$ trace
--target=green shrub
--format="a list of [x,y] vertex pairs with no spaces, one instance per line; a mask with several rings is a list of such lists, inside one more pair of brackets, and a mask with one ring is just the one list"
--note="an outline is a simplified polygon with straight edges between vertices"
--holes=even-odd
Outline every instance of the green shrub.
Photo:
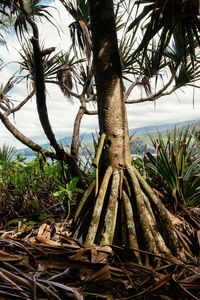
[[0,214],[5,221],[9,220],[10,218],[35,214],[42,214],[48,211],[50,207],[58,203],[57,199],[53,196],[53,192],[58,189],[58,186],[65,183],[63,179],[62,172],[61,163],[56,161],[50,163],[41,157],[36,157],[33,161],[26,163],[24,158],[17,154],[17,157],[12,161],[4,159],[0,160],[0,195],[1,205]]
[[153,138],[150,136],[151,141],[155,149],[155,155],[146,152],[146,171],[151,184],[156,187],[162,198],[176,209],[178,204],[189,205],[200,205],[200,167],[198,155],[199,147],[199,142],[197,137],[194,136],[195,129],[190,131],[189,128],[183,129],[178,132],[175,127],[173,132],[167,134],[167,138],[162,137],[159,133],[158,138]]

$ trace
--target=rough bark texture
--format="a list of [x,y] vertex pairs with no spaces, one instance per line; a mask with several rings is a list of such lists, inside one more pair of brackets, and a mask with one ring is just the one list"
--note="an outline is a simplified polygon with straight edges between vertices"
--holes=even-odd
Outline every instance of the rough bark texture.
[[[101,245],[110,244],[123,244],[134,249],[134,258],[136,262],[156,265],[160,264],[159,255],[171,258],[175,257],[179,259],[184,260],[189,257],[186,250],[178,237],[169,215],[160,200],[153,192],[149,186],[132,164],[129,143],[128,129],[126,111],[123,96],[122,76],[117,41],[112,0],[103,0],[99,1],[89,0],[93,44],[95,77],[97,89],[99,123],[101,137],[94,164],[96,167],[96,181],[92,183],[84,195],[76,214],[75,221],[75,237],[81,237],[84,243],[88,245],[93,243],[97,243]],[[155,254],[149,258],[146,254],[140,252],[141,249]]]
[[[38,28],[34,20],[27,15],[27,20],[31,26],[33,31],[33,37],[31,40],[33,46],[34,62],[35,88],[36,86],[36,100],[38,113],[41,124],[45,133],[53,148],[55,149],[57,157],[61,160],[67,163],[72,176],[79,176],[79,185],[82,187],[88,186],[86,180],[80,169],[78,168],[77,161],[76,157],[65,152],[63,148],[58,144],[53,131],[49,120],[47,107],[46,102],[46,92],[44,76],[43,63],[43,56],[45,55],[45,51],[41,51],[39,43],[39,37]],[[53,47],[46,50],[48,51],[52,51]]]
[[95,77],[97,92],[98,113],[100,129],[100,134],[105,133],[106,135],[105,148],[102,158],[105,168],[110,164],[114,168],[123,167],[125,163],[130,162],[130,158],[129,143],[127,121],[125,104],[123,100],[123,89],[121,69],[120,59],[118,49],[114,18],[113,5],[112,1],[101,0],[103,1],[89,1],[91,21],[91,26],[93,45],[93,50],[95,70]]
[[79,139],[80,125],[82,118],[84,114],[84,112],[82,108],[83,107],[80,107],[76,116],[76,120],[75,118],[73,133],[71,147],[71,155],[73,155],[77,160],[78,158],[78,147]]

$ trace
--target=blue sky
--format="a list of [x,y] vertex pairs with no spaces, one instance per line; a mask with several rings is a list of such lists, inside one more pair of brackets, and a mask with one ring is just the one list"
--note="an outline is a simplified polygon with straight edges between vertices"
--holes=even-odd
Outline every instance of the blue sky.
[[[195,92],[195,104],[193,109],[193,90],[190,88],[186,88],[172,95],[158,100],[155,105],[149,102],[127,106],[129,127],[132,128],[169,123],[172,123],[200,118],[200,102],[198,89]],[[57,138],[61,138],[72,134],[72,129],[79,103],[72,104],[64,98],[59,88],[54,85],[49,85],[47,91],[47,103],[49,110],[49,117],[53,128]],[[54,26],[45,21],[40,26],[41,38],[45,40],[46,47],[56,46],[57,50],[64,49],[66,50],[70,44],[70,39],[68,26],[72,21],[66,11],[58,0],[52,3],[58,10],[53,10],[54,17],[64,30],[59,37]],[[47,141],[40,124],[36,109],[35,97],[15,115],[15,120],[11,115],[10,121],[26,135],[38,143],[43,143]],[[8,48],[0,46],[0,57],[6,62],[15,61],[19,60],[18,51],[20,47],[15,35],[7,36],[8,42]],[[4,143],[22,148],[24,146],[16,140],[8,131],[0,121],[0,146]],[[86,133],[98,129],[98,125],[97,116],[84,116],[81,128],[81,133]],[[23,100],[27,94],[26,85],[19,85],[10,96],[17,101]],[[9,77],[14,71],[14,65],[10,63],[4,71],[0,73],[0,82],[6,82]],[[140,95],[138,91],[131,96],[137,99]],[[45,2],[52,2],[47,0]]]

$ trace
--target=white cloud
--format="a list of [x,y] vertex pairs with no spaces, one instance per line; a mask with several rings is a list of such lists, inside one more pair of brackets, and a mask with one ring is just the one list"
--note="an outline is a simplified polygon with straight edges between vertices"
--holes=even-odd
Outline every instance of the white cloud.
[[[185,89],[185,94],[178,92],[178,98],[174,95],[169,96],[157,101],[154,108],[154,104],[149,102],[131,105],[127,106],[129,125],[130,129],[138,127],[183,121],[187,120],[198,119],[200,115],[200,103],[197,95],[194,110],[192,104],[192,89]],[[53,85],[48,86],[47,102],[49,117],[54,131],[57,138],[61,138],[72,134],[73,125],[79,105],[77,101],[72,105],[62,94],[59,88]],[[56,47],[58,50],[63,49],[67,50],[70,45],[70,39],[68,26],[72,21],[69,15],[58,0],[52,4],[57,8],[50,10],[56,20],[56,26],[58,22],[63,29],[59,36],[56,28],[45,19],[40,27],[41,36],[45,43],[45,47]],[[20,111],[15,114],[15,123],[11,116],[10,119],[21,132],[39,143],[43,143],[47,141],[40,124],[37,112],[35,97],[32,98]],[[8,42],[9,52],[5,47],[1,47],[1,58],[6,62],[19,60],[18,51],[20,46],[15,35],[9,35]],[[14,138],[8,131],[0,121],[0,146],[4,143],[17,146],[19,148],[24,146]],[[93,131],[98,128],[98,120],[97,116],[84,116],[82,121],[81,132],[82,134]],[[12,98],[20,101],[26,97],[27,91],[25,85],[21,85],[12,93]],[[16,69],[17,64],[8,64],[3,73],[3,77],[0,81],[5,83]],[[134,98],[141,96],[138,92],[133,94]]]

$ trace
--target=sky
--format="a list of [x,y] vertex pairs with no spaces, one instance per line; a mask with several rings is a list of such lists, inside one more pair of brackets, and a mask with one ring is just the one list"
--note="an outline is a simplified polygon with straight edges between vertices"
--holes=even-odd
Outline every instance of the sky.
[[[183,121],[200,119],[200,97],[198,89],[195,90],[195,101],[193,107],[193,89],[187,87],[179,91],[175,94],[157,100],[155,105],[151,102],[128,105],[127,107],[129,127],[131,129],[139,127],[147,127],[153,125],[157,125],[169,123],[175,123]],[[48,85],[47,94],[47,102],[49,117],[52,127],[57,138],[61,138],[72,135],[73,125],[79,104],[76,100],[73,105],[65,98],[58,87],[54,85]],[[60,36],[58,34],[57,29],[45,20],[39,27],[42,41],[45,39],[45,47],[56,47],[56,50],[68,49],[70,45],[70,38],[68,26],[72,21],[70,17],[59,1],[56,0],[53,5],[57,8],[51,10],[55,19],[55,22],[59,23],[62,29]],[[41,127],[37,113],[35,97],[33,97],[22,109],[13,116],[9,117],[10,121],[25,135],[40,144],[48,142]],[[5,63],[9,63],[4,70],[0,72],[0,84],[5,83],[15,70],[18,64],[8,62],[19,61],[19,53],[20,47],[16,36],[13,34],[6,36],[8,48],[0,46],[0,57]],[[25,146],[18,141],[12,135],[4,126],[0,120],[0,147],[4,144],[22,148]],[[84,116],[81,125],[81,134],[87,133],[93,131],[98,131],[98,120],[97,116]],[[26,85],[21,84],[10,94],[10,98],[21,102],[27,95]],[[132,94],[132,98],[137,98],[140,96],[139,92]]]

